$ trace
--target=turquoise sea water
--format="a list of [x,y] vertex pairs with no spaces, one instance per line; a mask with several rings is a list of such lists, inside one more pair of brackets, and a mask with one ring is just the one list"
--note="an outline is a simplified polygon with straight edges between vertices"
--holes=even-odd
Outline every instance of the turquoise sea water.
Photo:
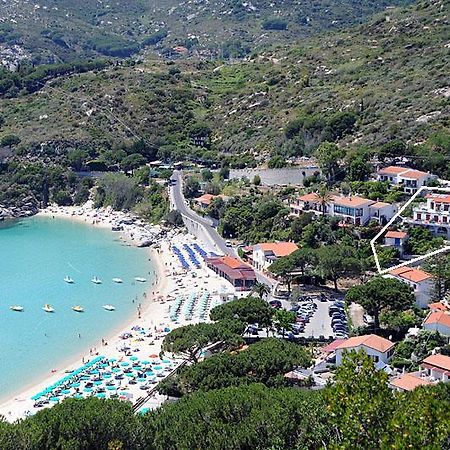
[[[102,338],[119,329],[122,324],[136,316],[138,303],[144,303],[143,293],[153,281],[153,267],[148,259],[148,252],[142,249],[127,246],[118,240],[118,235],[111,232],[68,220],[36,217],[0,226],[0,402],[50,374],[53,368],[62,369],[64,365],[83,353],[88,353],[90,348],[98,345]],[[55,307],[55,313],[46,313],[41,309],[46,302]],[[76,313],[70,309],[76,305],[83,305],[85,313]],[[24,306],[24,312],[15,312],[8,309],[12,305]],[[104,282],[100,285],[94,285],[90,280],[95,274]],[[63,281],[65,275],[69,275],[76,281],[71,286]],[[112,304],[117,308],[110,313],[101,307],[105,304]],[[138,283],[133,280],[136,275],[147,278],[147,283]],[[112,283],[114,277],[123,278],[123,284]]]

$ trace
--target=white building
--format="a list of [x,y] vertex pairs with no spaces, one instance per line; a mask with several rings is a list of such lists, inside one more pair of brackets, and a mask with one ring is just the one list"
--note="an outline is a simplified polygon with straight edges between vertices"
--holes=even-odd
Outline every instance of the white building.
[[311,193],[299,197],[296,202],[290,205],[291,215],[298,216],[305,212],[312,212],[318,215],[323,214],[341,218],[343,224],[365,225],[371,220],[375,220],[382,224],[387,222],[394,216],[397,211],[396,206],[388,203],[371,200],[357,196],[348,196],[332,195],[327,202],[323,202],[319,195],[315,193]]
[[450,357],[445,355],[437,354],[429,356],[422,361],[421,366],[422,370],[426,370],[429,376],[433,379],[437,381],[446,382],[450,381]]
[[399,253],[401,257],[404,253],[406,243],[408,238],[407,232],[388,230],[384,237],[384,245],[395,248]]
[[413,208],[413,219],[407,222],[412,224],[423,226],[430,230],[434,234],[446,238],[450,237],[450,194],[431,193],[426,195],[426,204],[421,204]]
[[431,331],[436,331],[445,336],[450,337],[450,311],[431,311],[425,319],[422,325],[423,329]]
[[414,194],[421,187],[425,185],[430,180],[437,177],[431,174],[413,169],[408,167],[388,166],[378,171],[376,175],[378,181],[386,181],[394,185],[402,186],[405,193]]
[[298,246],[292,242],[277,242],[273,243],[262,243],[258,244],[253,247],[253,253],[252,258],[254,267],[259,270],[267,270],[270,265],[277,259],[281,257],[287,256],[298,250]]
[[344,341],[336,347],[336,366],[340,366],[342,363],[345,350],[346,351],[358,351],[362,350],[366,353],[373,359],[374,363],[382,362],[387,364],[391,358],[393,354],[395,344],[389,340],[373,334],[367,335],[352,337]]
[[419,269],[403,266],[390,271],[385,277],[390,278],[394,278],[407,284],[413,289],[417,305],[421,308],[426,308],[432,299],[433,297],[435,285],[434,281],[434,277],[430,274]]

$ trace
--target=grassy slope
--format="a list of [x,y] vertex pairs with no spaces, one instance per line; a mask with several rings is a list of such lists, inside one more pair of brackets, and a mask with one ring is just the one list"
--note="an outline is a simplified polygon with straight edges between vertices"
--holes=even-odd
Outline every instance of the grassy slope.
[[[254,0],[248,3],[232,0],[218,0],[187,2],[176,0],[155,1],[131,0],[124,2],[119,0],[100,2],[96,0],[84,0],[78,3],[71,0],[41,0],[37,9],[34,3],[23,0],[14,0],[2,5],[2,17],[0,21],[0,35],[8,44],[21,43],[37,61],[57,62],[80,56],[92,55],[96,53],[90,42],[101,40],[118,40],[124,43],[141,43],[145,37],[162,28],[168,29],[169,35],[162,45],[184,44],[186,39],[193,36],[198,40],[197,49],[209,49],[217,51],[225,41],[238,39],[249,45],[252,49],[263,44],[288,41],[303,36],[360,22],[375,12],[383,10],[387,5],[409,4],[412,0],[313,0],[282,0],[275,2],[267,0]],[[275,16],[286,21],[289,28],[285,31],[266,31],[260,26],[264,20]]]
[[[94,146],[109,145],[121,139],[133,140],[133,135],[101,108],[105,108],[138,133],[153,141],[185,142],[186,128],[198,118],[208,121],[214,131],[214,140],[218,148],[229,151],[255,150],[259,153],[267,153],[283,143],[283,126],[301,110],[320,112],[355,109],[363,98],[364,110],[358,122],[358,131],[350,138],[359,143],[376,145],[393,138],[403,138],[417,143],[436,129],[449,126],[449,99],[436,91],[449,85],[448,17],[443,2],[436,2],[427,6],[389,12],[389,20],[383,15],[358,28],[304,41],[296,45],[278,47],[262,53],[250,60],[221,66],[217,63],[178,62],[182,75],[169,77],[167,63],[150,60],[139,66],[109,69],[97,74],[84,74],[57,80],[38,93],[24,97],[0,101],[0,113],[7,121],[0,134],[18,134],[24,143],[38,143],[50,140],[61,140],[91,142]],[[416,121],[417,117],[438,110],[441,114],[424,125]],[[309,87],[304,87],[301,81],[306,74],[310,78]]]

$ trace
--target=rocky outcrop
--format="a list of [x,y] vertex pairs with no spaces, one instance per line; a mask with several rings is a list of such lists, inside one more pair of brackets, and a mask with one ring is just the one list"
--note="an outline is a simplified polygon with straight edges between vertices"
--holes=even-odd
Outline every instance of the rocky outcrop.
[[16,218],[27,217],[37,214],[38,208],[35,202],[30,198],[23,201],[20,205],[14,206],[7,206],[0,203],[0,221],[7,219],[12,219]]

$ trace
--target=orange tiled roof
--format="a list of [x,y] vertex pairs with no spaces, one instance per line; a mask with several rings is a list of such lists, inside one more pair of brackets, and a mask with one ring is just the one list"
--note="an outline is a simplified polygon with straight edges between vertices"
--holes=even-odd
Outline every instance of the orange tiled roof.
[[391,270],[389,273],[392,275],[397,276],[406,280],[414,282],[421,282],[433,278],[433,276],[419,269],[412,268],[407,266],[404,266],[399,268]]
[[372,208],[380,209],[391,205],[390,203],[382,202],[376,202],[369,206]]
[[431,199],[436,203],[450,203],[450,195],[438,194],[427,194],[426,197],[427,199]]
[[428,304],[428,308],[433,311],[446,311],[449,309],[441,302],[435,302],[437,303],[432,303]]
[[450,371],[450,357],[445,355],[437,354],[433,355],[430,355],[421,362],[424,364],[437,367],[437,368],[442,369],[446,371]]
[[334,203],[340,205],[348,207],[357,207],[365,205],[377,203],[372,200],[367,199],[362,197],[356,196],[347,197],[343,196],[335,196],[334,199]]
[[410,170],[411,169],[407,167],[389,166],[384,168],[383,168],[378,171],[379,174],[385,174],[394,175],[399,174],[408,170]]
[[229,256],[227,255],[222,258],[222,262],[229,267],[235,269],[242,268],[244,265],[244,267],[248,267],[247,265],[243,263],[239,260]]
[[438,324],[443,325],[450,328],[450,311],[437,311],[435,312],[431,312],[424,321],[423,323],[426,324]]
[[398,231],[388,231],[385,236],[387,238],[398,238],[402,239],[407,237],[407,233],[406,232]]
[[371,335],[366,335],[354,337],[347,339],[336,347],[336,349],[348,349],[358,347],[363,345],[370,348],[378,351],[384,353],[391,349],[395,344],[387,339],[381,337],[374,334],[369,334]]
[[306,202],[310,202],[319,201],[319,196],[315,193],[309,193],[299,197],[298,200]]
[[400,173],[399,175],[404,178],[414,179],[418,179],[426,177],[429,175],[428,173],[416,170],[410,169],[403,173]]
[[271,251],[278,257],[288,256],[299,248],[295,243],[291,242],[279,242],[275,243],[262,243],[257,245],[264,251]]
[[393,380],[390,384],[393,386],[406,391],[411,391],[420,386],[433,384],[431,382],[425,379],[421,378],[409,373],[406,373]]

